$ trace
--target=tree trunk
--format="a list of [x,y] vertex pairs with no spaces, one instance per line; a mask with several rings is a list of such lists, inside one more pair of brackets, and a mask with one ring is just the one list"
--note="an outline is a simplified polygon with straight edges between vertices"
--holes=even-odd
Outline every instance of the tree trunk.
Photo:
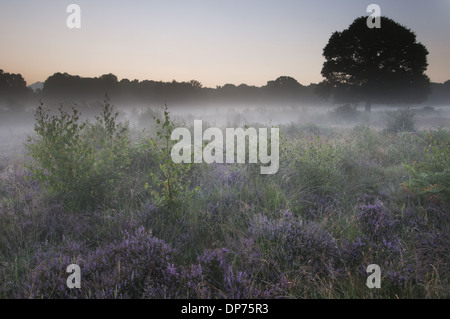
[[366,102],[365,107],[365,112],[371,112],[371,102]]

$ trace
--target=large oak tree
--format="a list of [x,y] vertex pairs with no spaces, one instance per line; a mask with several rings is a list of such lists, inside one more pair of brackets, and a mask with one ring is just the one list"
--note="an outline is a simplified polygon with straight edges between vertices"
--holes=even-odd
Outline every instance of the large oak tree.
[[428,66],[427,59],[428,51],[425,46],[417,41],[415,33],[409,29],[386,17],[381,17],[381,28],[368,28],[367,23],[367,17],[359,17],[348,28],[341,32],[333,33],[323,51],[325,59],[321,73],[325,80],[318,86],[318,94],[327,98],[331,96],[335,102],[357,103],[366,102],[366,111],[370,111],[372,103],[395,104],[419,103],[425,101],[430,91],[430,81],[425,72]]

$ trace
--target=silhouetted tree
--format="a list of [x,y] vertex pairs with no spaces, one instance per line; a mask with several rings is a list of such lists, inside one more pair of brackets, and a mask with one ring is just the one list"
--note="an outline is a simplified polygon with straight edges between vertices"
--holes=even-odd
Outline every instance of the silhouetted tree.
[[71,75],[67,73],[63,73],[57,72],[47,78],[44,84],[42,92],[48,96],[62,96],[66,97],[69,95],[73,95],[73,93],[79,91],[78,87],[81,81],[80,77]]
[[355,103],[366,102],[366,111],[370,111],[372,103],[419,103],[425,100],[430,92],[428,76],[424,73],[428,67],[427,58],[428,52],[425,46],[416,41],[416,35],[409,29],[386,17],[381,17],[381,28],[369,28],[366,23],[367,17],[359,17],[348,28],[341,32],[334,32],[323,50],[323,55],[326,60],[323,66],[321,73],[325,79],[316,90],[317,94],[327,98],[333,95],[334,101]]
[[287,76],[281,76],[276,79],[277,80],[269,81],[268,80],[266,87],[270,89],[279,90],[295,90],[301,88],[302,86],[298,81],[291,77]]
[[192,80],[188,83],[190,83],[191,88],[196,89],[201,89],[203,87],[201,83],[202,82],[200,82],[196,80]]
[[431,93],[428,102],[431,104],[445,105],[449,105],[450,101],[450,80],[445,81],[447,82],[441,83],[431,83]]
[[118,79],[116,75],[109,73],[110,74],[105,74],[100,77],[98,86],[100,90],[105,91],[111,91],[107,93],[110,94],[111,92],[116,90],[118,86]]
[[22,76],[21,74],[6,73],[2,70],[0,68],[0,92],[4,93],[19,94],[23,94],[23,93],[28,91],[27,89],[26,82]]
[[296,102],[300,100],[306,91],[304,86],[300,84],[297,80],[291,77],[287,76],[279,76],[276,80],[268,81],[267,84],[264,88],[264,90],[268,98],[273,99],[276,101],[285,101]]
[[22,103],[31,97],[33,93],[32,89],[27,87],[26,82],[21,74],[7,73],[0,69],[0,102],[5,103],[10,110],[18,111],[22,109]]

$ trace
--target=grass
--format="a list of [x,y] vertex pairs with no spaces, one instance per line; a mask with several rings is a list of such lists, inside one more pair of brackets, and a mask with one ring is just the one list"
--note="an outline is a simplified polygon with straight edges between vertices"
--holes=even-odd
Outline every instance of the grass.
[[[0,298],[310,298],[450,298],[450,267],[448,263],[450,238],[449,203],[434,197],[424,197],[403,185],[412,177],[404,166],[427,160],[428,132],[392,133],[363,126],[336,128],[295,124],[281,126],[280,169],[276,175],[260,175],[258,165],[200,164],[181,170],[158,155],[159,148],[148,141],[156,136],[158,126],[155,122],[150,133],[131,129],[131,139],[122,155],[129,160],[128,166],[113,177],[114,183],[105,185],[105,198],[94,205],[65,205],[64,197],[47,189],[45,183],[34,180],[30,166],[33,162],[26,152],[16,145],[12,146],[16,151],[12,156],[2,156],[0,180]],[[164,201],[164,179],[153,183],[149,173],[157,174],[162,166],[177,177],[169,183],[190,183],[187,192],[199,187],[198,192],[170,194],[172,202]],[[65,286],[67,262],[80,263],[83,288],[72,292]],[[365,268],[372,263],[379,264],[382,274],[381,289],[367,289]],[[450,142],[450,132],[439,130],[440,141]]]

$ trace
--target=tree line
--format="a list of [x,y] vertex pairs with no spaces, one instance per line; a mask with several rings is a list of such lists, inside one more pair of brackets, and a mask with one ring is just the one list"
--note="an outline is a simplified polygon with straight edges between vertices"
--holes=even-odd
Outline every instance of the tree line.
[[[22,99],[36,97],[40,99],[54,101],[58,100],[87,101],[103,100],[105,93],[116,103],[125,102],[133,102],[159,105],[163,104],[176,105],[227,103],[289,103],[295,105],[301,103],[317,103],[322,102],[315,92],[315,83],[305,87],[292,77],[286,76],[281,76],[274,80],[268,81],[266,85],[260,87],[243,84],[238,85],[232,84],[227,84],[213,88],[204,87],[201,82],[194,80],[186,82],[179,82],[175,80],[169,82],[149,80],[138,81],[126,79],[119,80],[116,75],[110,73],[91,78],[59,72],[52,75],[45,80],[42,87],[34,91],[27,87],[22,75],[5,73],[1,72],[0,92],[7,91],[11,98]],[[4,81],[3,77],[7,78],[22,79],[14,81]]]
[[213,88],[204,87],[201,82],[194,80],[186,82],[179,82],[175,80],[168,82],[149,80],[142,81],[125,79],[120,80],[113,74],[107,74],[94,78],[85,78],[65,73],[56,73],[48,78],[45,82],[41,93],[44,98],[95,99],[102,96],[106,93],[114,100],[125,101],[146,102],[158,104],[164,103],[173,104],[238,102],[257,102],[269,99],[273,102],[282,100],[293,103],[304,100],[318,100],[313,89],[302,85],[293,78],[288,76],[282,76],[272,81],[268,81],[265,86],[259,87],[243,84],[239,85],[227,84]]

